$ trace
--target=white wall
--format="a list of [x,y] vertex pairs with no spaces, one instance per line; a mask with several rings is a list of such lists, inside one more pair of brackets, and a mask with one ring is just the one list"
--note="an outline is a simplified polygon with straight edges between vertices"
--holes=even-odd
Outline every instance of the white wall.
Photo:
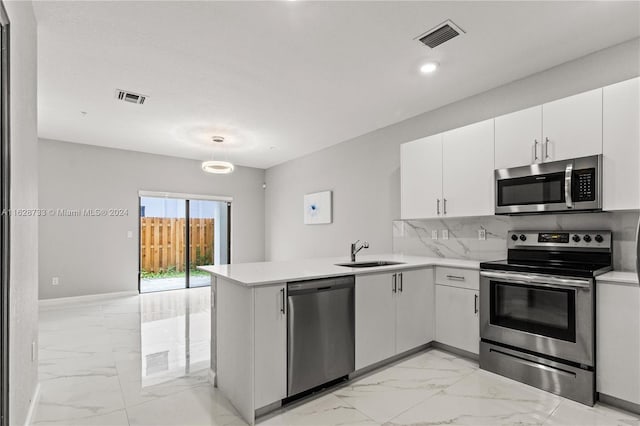
[[[37,67],[36,25],[31,2],[4,1],[10,22],[10,94],[11,208],[36,209],[38,200],[37,163]],[[10,402],[9,425],[20,425],[24,423],[37,383],[37,362],[31,360],[32,343],[37,341],[38,300],[38,219],[13,216],[10,225],[10,361]]]
[[[39,204],[41,209],[128,208],[128,217],[40,217],[40,271],[39,286],[41,299],[137,290],[138,258],[138,191],[143,190],[229,196],[233,197],[231,222],[232,230],[231,250],[233,263],[264,260],[264,170],[238,166],[231,175],[213,175],[202,172],[198,161],[50,140],[40,140],[38,145],[41,158],[39,180],[40,189]],[[59,286],[51,286],[53,276],[61,278]],[[127,231],[133,231],[133,238],[127,239]]]
[[[497,88],[448,105],[301,158],[268,169],[266,173],[266,259],[277,260],[327,256],[348,255],[349,243],[358,239],[368,240],[371,245],[369,253],[392,252],[392,220],[399,218],[400,210],[399,144],[465,125],[634,77],[640,74],[640,39],[634,39]],[[332,190],[334,197],[334,223],[330,225],[303,225],[302,206],[304,194],[320,190]]]

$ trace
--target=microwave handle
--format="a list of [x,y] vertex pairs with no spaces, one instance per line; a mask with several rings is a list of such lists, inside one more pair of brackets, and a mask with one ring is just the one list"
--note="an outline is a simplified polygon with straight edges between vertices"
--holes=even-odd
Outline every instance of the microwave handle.
[[573,167],[573,161],[567,164],[565,171],[565,199],[567,208],[573,208],[574,204],[572,198],[572,189]]

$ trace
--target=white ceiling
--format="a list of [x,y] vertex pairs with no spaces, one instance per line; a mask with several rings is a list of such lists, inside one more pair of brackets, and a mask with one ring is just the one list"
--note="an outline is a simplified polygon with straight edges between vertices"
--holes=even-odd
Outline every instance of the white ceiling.
[[[39,34],[39,135],[46,138],[204,160],[211,158],[213,134],[227,137],[227,153],[217,152],[216,159],[228,159],[242,165],[265,168],[329,146],[640,35],[640,2],[394,2],[318,2],[296,1],[266,2],[205,2],[167,1],[118,2],[34,2]],[[412,39],[449,18],[468,33],[432,50]],[[151,96],[143,106],[115,101],[114,91],[117,87]],[[441,68],[435,75],[420,75],[418,66],[429,58],[441,62]]]

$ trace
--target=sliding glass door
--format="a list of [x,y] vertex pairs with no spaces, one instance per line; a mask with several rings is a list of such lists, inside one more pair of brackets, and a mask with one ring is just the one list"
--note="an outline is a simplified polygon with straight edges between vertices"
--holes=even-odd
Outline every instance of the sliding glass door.
[[222,201],[185,198],[155,197],[141,196],[140,201],[140,293],[208,286],[211,284],[210,274],[197,269],[197,266],[229,263],[229,221],[230,203]]

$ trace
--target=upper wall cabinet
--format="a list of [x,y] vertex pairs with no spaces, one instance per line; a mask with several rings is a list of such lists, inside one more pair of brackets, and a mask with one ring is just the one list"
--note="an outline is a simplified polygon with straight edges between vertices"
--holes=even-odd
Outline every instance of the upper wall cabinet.
[[554,161],[600,154],[602,153],[602,89],[597,89],[548,103],[543,105],[543,161]]
[[514,167],[542,162],[542,105],[495,118],[495,168],[500,169]]
[[602,89],[598,89],[495,118],[495,168],[500,169],[594,155],[602,153]]
[[440,211],[438,204],[442,194],[442,135],[438,134],[407,143],[401,145],[401,217],[405,219],[428,218],[437,217]]
[[615,210],[636,209],[640,208],[640,77],[622,82],[603,88],[603,157],[604,161],[603,170],[603,210]]
[[494,215],[494,118],[446,132],[443,136],[443,198],[442,212],[445,217]]

